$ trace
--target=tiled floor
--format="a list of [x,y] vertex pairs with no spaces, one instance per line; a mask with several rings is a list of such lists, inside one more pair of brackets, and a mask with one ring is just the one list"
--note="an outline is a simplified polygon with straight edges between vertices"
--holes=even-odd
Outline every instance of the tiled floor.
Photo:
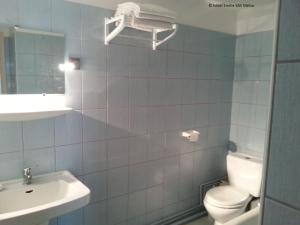
[[185,225],[212,225],[214,224],[212,220],[206,216],[206,217],[201,218],[191,222]]

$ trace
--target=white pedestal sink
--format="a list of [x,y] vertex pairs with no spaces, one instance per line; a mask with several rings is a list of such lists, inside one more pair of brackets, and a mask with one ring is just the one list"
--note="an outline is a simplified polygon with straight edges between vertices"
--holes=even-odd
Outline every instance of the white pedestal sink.
[[80,208],[88,204],[90,196],[90,190],[77,179],[68,171],[63,171],[61,172],[52,173],[39,176],[33,177],[32,184],[29,185],[23,184],[23,179],[12,180],[10,181],[0,182],[4,189],[0,193],[0,225],[47,225],[50,219],[67,213]]

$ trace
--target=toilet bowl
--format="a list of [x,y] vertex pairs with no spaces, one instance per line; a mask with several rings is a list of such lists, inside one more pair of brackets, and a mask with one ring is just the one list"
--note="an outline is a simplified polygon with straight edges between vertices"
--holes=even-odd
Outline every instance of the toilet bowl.
[[227,185],[228,186],[223,186],[217,187],[212,189],[207,192],[204,201],[204,205],[210,215],[215,221],[215,225],[221,225],[234,218],[241,215],[245,210],[248,204],[252,197],[246,192],[241,192],[235,188],[231,186]]
[[244,213],[246,209],[248,204],[253,197],[260,197],[260,192],[262,176],[262,162],[260,159],[254,158],[241,154],[233,153],[227,154],[227,171],[229,184],[212,188],[206,194],[203,202],[206,209],[208,213],[215,221],[215,225],[222,225],[227,222],[239,216]]

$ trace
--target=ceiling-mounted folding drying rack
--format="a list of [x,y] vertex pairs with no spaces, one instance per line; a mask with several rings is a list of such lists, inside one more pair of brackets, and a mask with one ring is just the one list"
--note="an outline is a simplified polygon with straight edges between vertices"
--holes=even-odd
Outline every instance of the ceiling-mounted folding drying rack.
[[[169,28],[154,26],[152,27],[154,28],[149,28],[149,24],[146,29],[140,28],[137,26],[133,26],[129,21],[128,23],[128,18],[124,15],[120,15],[115,17],[109,18],[105,18],[105,33],[104,31],[105,36],[104,39],[105,45],[108,45],[111,40],[113,39],[118,35],[127,27],[132,28],[146,32],[151,32],[152,34],[152,39],[148,38],[138,37],[126,35],[119,35],[122,37],[137,39],[142,40],[148,40],[152,42],[152,49],[156,51],[157,47],[164,43],[175,35],[177,31],[177,24],[171,24]],[[162,33],[165,32],[170,32],[167,36],[160,40],[158,38],[158,34]],[[114,23],[115,27],[111,32],[110,29],[110,25],[111,25]],[[157,21],[151,21],[155,23]],[[159,20],[158,23],[160,22]]]

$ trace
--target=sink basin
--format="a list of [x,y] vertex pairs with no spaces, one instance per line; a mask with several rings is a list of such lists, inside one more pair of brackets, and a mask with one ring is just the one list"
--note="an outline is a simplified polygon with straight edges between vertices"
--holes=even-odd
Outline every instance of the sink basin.
[[29,185],[23,184],[23,179],[0,182],[3,188],[0,192],[0,225],[34,225],[47,224],[50,219],[64,214],[80,208],[88,204],[90,196],[90,190],[77,179],[68,171],[62,171],[33,177],[32,184]]

